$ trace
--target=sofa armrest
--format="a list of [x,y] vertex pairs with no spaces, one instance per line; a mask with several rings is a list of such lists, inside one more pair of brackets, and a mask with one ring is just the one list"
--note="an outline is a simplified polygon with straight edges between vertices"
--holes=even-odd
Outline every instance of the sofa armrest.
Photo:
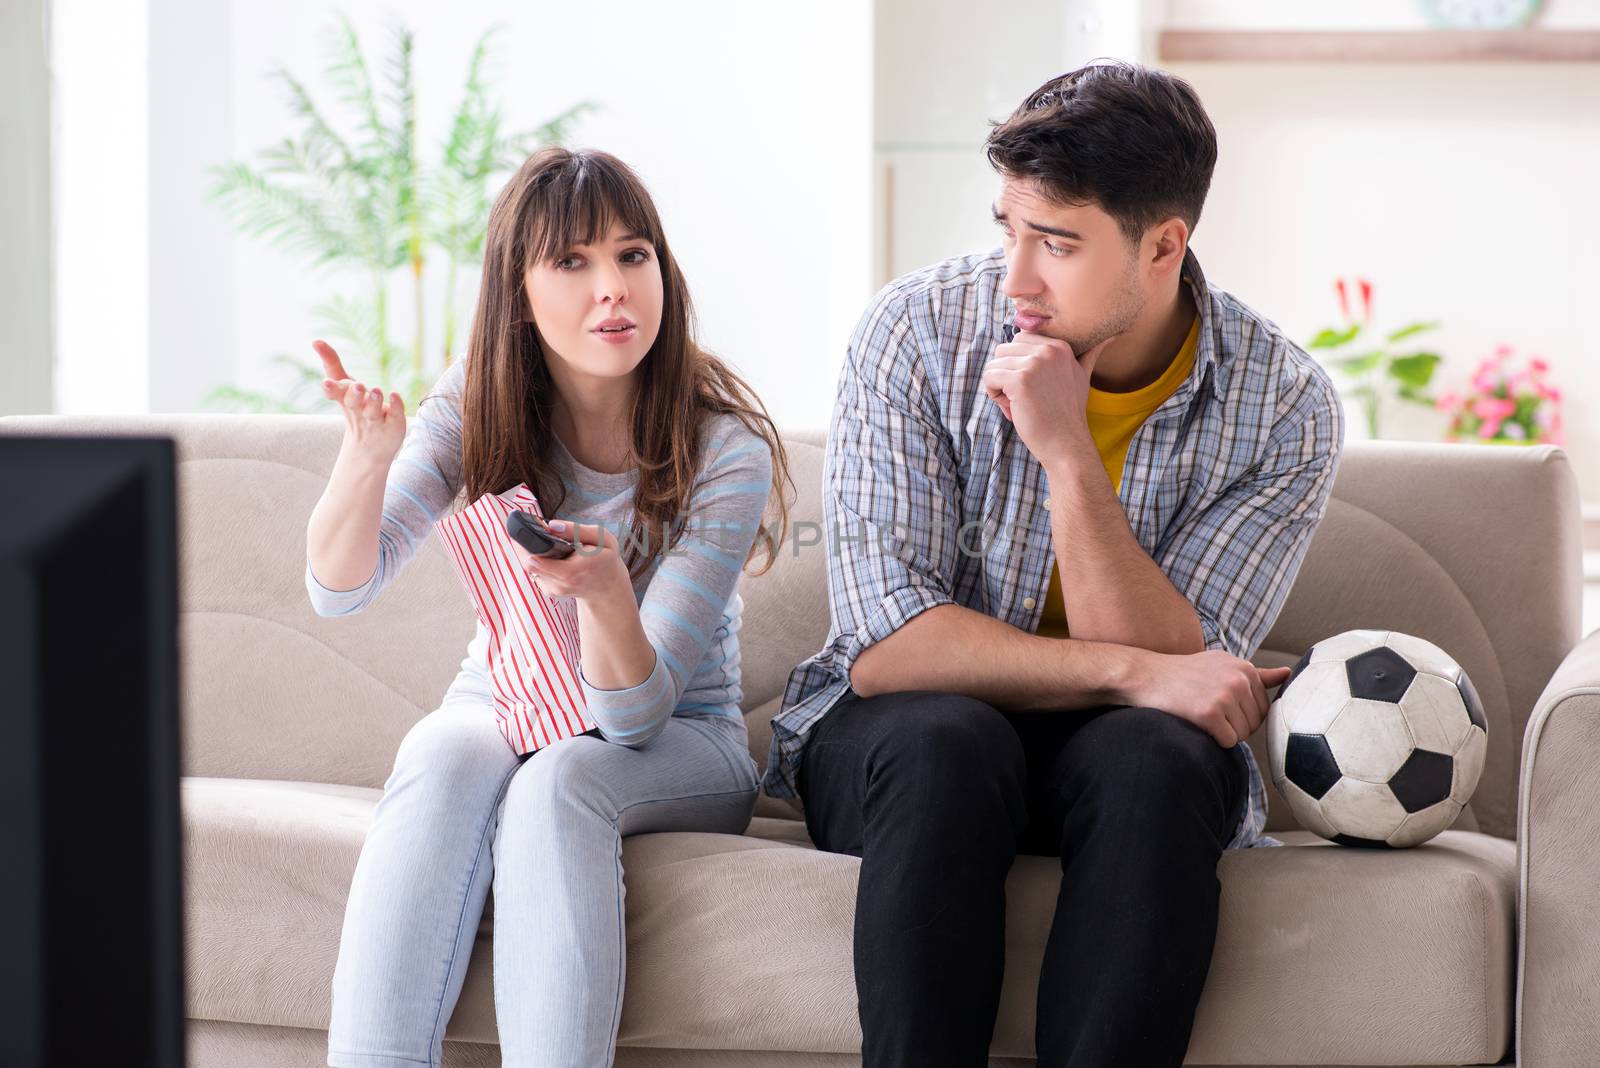
[[1530,1068],[1591,1065],[1600,1046],[1600,846],[1600,630],[1581,641],[1563,661],[1537,701],[1524,735],[1518,802],[1518,850],[1520,881],[1518,909],[1517,1064]]

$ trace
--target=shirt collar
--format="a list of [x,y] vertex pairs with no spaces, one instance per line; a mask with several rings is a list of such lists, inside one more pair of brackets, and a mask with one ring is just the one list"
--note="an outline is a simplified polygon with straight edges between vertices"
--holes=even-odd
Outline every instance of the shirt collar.
[[1191,247],[1186,249],[1182,271],[1182,279],[1189,287],[1200,321],[1195,357],[1196,367],[1203,368],[1209,366],[1213,371],[1222,374],[1226,373],[1214,339],[1212,305],[1208,283],[1198,260]]

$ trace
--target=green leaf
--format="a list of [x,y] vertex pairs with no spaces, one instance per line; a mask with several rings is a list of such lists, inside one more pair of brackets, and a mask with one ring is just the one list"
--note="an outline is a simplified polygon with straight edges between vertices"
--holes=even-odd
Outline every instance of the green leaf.
[[212,389],[199,401],[203,408],[225,406],[232,411],[257,414],[268,413],[300,413],[304,411],[291,403],[258,391],[245,390],[230,384],[221,384]]
[[1357,323],[1342,331],[1334,329],[1325,329],[1320,332],[1308,343],[1307,348],[1314,349],[1339,347],[1353,340],[1362,330],[1361,324]]
[[1440,324],[1436,321],[1426,321],[1411,324],[1401,328],[1388,335],[1387,341],[1392,343],[1438,327]]
[[212,168],[216,179],[208,197],[233,215],[239,228],[252,236],[258,236],[291,250],[311,253],[319,263],[358,258],[350,251],[360,243],[325,200],[316,193],[296,190],[271,181],[244,164],[234,164],[223,168]]
[[1417,388],[1428,386],[1435,369],[1442,359],[1439,354],[1426,352],[1397,357],[1390,362],[1388,369],[1389,375],[1405,385]]
[[379,112],[375,91],[361,48],[359,37],[347,14],[342,12],[337,15],[339,24],[330,34],[330,50],[335,57],[325,69],[326,75],[340,93],[341,99],[361,113],[366,139],[363,148],[370,159],[386,159],[390,154],[390,133]]
[[1375,351],[1359,355],[1334,359],[1329,361],[1332,366],[1350,375],[1361,375],[1369,372],[1376,367],[1383,356],[1382,351]]

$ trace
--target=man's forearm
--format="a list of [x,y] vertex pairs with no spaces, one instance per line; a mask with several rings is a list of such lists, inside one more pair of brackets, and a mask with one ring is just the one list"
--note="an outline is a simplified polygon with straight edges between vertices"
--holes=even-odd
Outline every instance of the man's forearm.
[[1146,651],[1092,641],[1040,637],[982,613],[949,603],[925,610],[888,637],[863,651],[851,668],[851,687],[862,696],[912,690],[930,690],[963,694],[1011,711],[1043,711],[1134,703],[1131,687]]
[[1161,653],[1184,654],[1205,651],[1205,641],[1194,606],[1180,593],[1136,539],[1096,453],[1046,471],[1050,483],[1052,536],[1060,572],[1069,633],[1074,638],[1135,647]]

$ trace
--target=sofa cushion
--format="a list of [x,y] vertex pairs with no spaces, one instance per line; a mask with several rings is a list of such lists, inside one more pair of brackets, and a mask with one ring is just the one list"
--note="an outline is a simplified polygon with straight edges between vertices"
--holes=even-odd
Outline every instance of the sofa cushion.
[[[1303,832],[1285,832],[1289,847],[1229,851],[1218,868],[1223,890],[1218,938],[1188,1057],[1192,1064],[1494,1063],[1504,1054],[1511,1025],[1515,843],[1471,832],[1448,831],[1421,848],[1370,852],[1337,846]],[[860,1050],[850,943],[859,860],[813,849],[799,820],[757,817],[743,836],[693,833],[646,834],[624,840],[628,961],[620,1042],[630,1046],[847,1052]],[[188,1015],[198,1019],[325,1029],[346,894],[379,790],[275,780],[184,779]],[[1007,973],[991,1051],[998,1056],[1032,1056],[1036,981],[1061,875],[1055,858],[1021,856],[1008,879]],[[491,961],[492,893],[458,1006],[446,1033],[454,1039],[494,1043]]]

